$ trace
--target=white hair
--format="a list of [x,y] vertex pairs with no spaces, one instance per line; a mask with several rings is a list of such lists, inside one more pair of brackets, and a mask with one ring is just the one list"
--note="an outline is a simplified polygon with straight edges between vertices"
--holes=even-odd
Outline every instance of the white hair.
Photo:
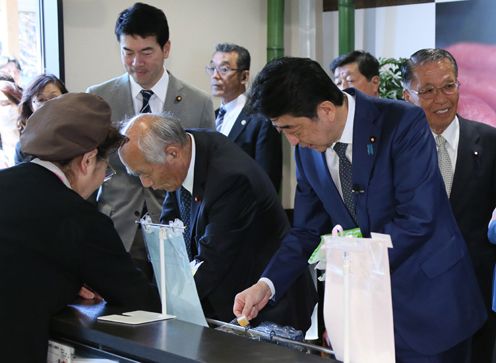
[[179,120],[167,111],[159,114],[155,113],[140,114],[125,122],[121,129],[121,133],[125,135],[131,126],[139,119],[146,116],[153,117],[154,119],[152,123],[150,123],[148,132],[144,133],[138,138],[137,143],[139,150],[143,152],[143,155],[146,161],[152,163],[164,163],[166,159],[165,148],[170,145],[178,144],[182,146],[187,143],[187,135],[185,131],[182,127]]

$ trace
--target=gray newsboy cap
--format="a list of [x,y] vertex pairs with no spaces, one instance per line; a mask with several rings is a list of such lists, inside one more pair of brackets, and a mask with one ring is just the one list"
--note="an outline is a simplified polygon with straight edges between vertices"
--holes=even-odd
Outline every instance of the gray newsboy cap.
[[58,161],[69,160],[94,149],[102,143],[108,135],[111,128],[111,108],[100,96],[84,93],[67,93],[48,101],[40,108],[31,115],[27,121],[27,125],[20,139],[21,149],[24,153],[38,157],[43,160],[52,161]]

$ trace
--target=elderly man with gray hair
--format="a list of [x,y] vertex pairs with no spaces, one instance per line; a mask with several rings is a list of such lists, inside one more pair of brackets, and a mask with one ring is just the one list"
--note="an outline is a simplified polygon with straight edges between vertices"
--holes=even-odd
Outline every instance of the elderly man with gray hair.
[[433,136],[436,141],[439,166],[453,212],[470,254],[488,313],[488,320],[472,337],[471,362],[488,363],[492,361],[496,336],[496,314],[491,310],[492,300],[493,265],[496,258],[496,246],[490,244],[487,236],[488,228],[487,223],[491,218],[492,212],[496,205],[496,129],[488,125],[463,118],[457,113],[458,107],[460,84],[458,80],[458,68],[455,58],[445,49],[422,49],[412,54],[402,67],[402,80],[404,99],[424,109]]
[[[227,321],[233,320],[232,302],[236,293],[255,283],[274,252],[279,248],[280,241],[289,228],[288,220],[268,176],[251,157],[220,133],[206,130],[184,130],[178,121],[168,116],[153,114],[142,114],[133,118],[123,131],[130,140],[119,149],[119,156],[129,172],[139,177],[143,186],[167,191],[160,220],[164,223],[179,217],[186,225],[184,236],[190,260],[201,264],[194,277],[199,296],[205,315],[211,318]],[[311,314],[316,300],[316,295],[308,270],[301,274],[281,303],[264,311],[258,322],[269,321],[305,330],[309,327]]]

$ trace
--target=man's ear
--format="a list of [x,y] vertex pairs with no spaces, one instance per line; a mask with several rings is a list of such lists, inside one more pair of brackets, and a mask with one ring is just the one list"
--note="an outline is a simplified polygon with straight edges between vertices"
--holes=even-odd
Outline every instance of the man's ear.
[[414,103],[411,98],[411,96],[409,92],[405,89],[403,89],[403,99],[408,102],[413,103]]
[[164,45],[162,48],[162,52],[165,60],[166,59],[170,56],[169,55],[171,46],[171,43],[169,39]]
[[330,121],[334,121],[336,113],[336,106],[330,101],[326,100],[318,104],[316,112],[319,119],[324,119]]
[[243,72],[242,70],[241,77],[241,83],[245,85],[248,83],[249,79],[249,70],[244,70]]
[[79,162],[77,162],[77,166],[80,171],[85,175],[89,172],[90,168],[96,164],[97,149],[94,149],[90,151],[83,154]]
[[179,153],[179,148],[175,145],[169,145],[164,148],[164,149],[166,157],[174,159],[178,157]]
[[373,76],[370,81],[374,87],[374,90],[378,95],[380,83],[380,78],[377,74],[376,76]]

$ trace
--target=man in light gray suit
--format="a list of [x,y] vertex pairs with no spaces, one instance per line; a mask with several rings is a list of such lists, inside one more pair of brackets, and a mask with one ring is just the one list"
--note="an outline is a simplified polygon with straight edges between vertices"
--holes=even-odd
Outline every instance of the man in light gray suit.
[[[98,85],[89,87],[87,92],[99,95],[111,105],[113,121],[119,121],[133,116],[138,113],[169,111],[180,119],[184,128],[213,128],[214,122],[213,104],[208,95],[183,83],[165,69],[164,62],[169,56],[170,47],[168,23],[163,11],[147,4],[137,3],[120,13],[115,25],[115,34],[120,45],[122,62],[126,70],[125,74]],[[110,157],[110,163],[117,172],[113,179],[101,187],[97,200],[100,211],[111,217],[125,247],[143,269],[146,264],[142,264],[146,259],[141,233],[137,233],[138,226],[135,222],[147,210],[155,222],[159,220],[164,195],[162,191],[142,187],[139,178],[128,175],[116,154]]]

